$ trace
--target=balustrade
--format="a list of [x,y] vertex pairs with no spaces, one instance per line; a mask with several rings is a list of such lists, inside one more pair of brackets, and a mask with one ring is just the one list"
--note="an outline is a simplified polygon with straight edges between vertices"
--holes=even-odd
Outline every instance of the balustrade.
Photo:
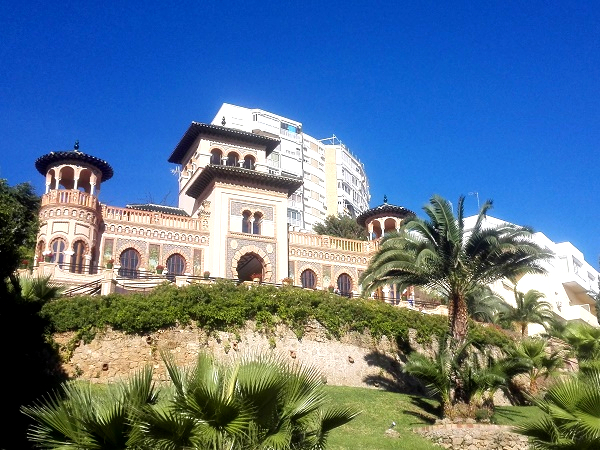
[[52,190],[46,194],[42,195],[42,206],[51,205],[66,205],[64,204],[81,206],[93,209],[97,209],[98,205],[98,201],[96,197],[84,192],[76,190],[64,190]]
[[358,253],[368,253],[372,251],[376,244],[372,241],[363,241],[348,239],[334,237],[309,233],[289,232],[289,241],[290,245],[294,245],[336,250]]
[[201,220],[195,218],[173,215],[157,212],[136,210],[102,205],[102,215],[105,221],[124,222],[135,224],[140,224],[158,226],[173,229],[178,229],[196,231],[201,231]]

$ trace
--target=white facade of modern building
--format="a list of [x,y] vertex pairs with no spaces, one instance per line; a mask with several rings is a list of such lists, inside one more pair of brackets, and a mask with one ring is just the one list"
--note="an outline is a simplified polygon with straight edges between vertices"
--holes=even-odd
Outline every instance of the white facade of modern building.
[[[565,321],[578,321],[587,323],[595,326],[599,326],[596,315],[596,306],[594,297],[598,294],[599,272],[586,262],[583,253],[569,242],[556,243],[541,232],[535,232],[532,236],[533,240],[540,246],[553,252],[555,257],[545,263],[547,275],[524,275],[517,283],[518,292],[526,292],[533,289],[545,294],[543,300],[550,304],[555,315]],[[514,305],[514,285],[505,279],[504,281],[496,282],[492,287],[494,291],[508,302]],[[494,227],[507,222],[488,216],[484,223],[484,227]],[[475,220],[475,215],[465,219],[466,230],[471,229]],[[542,330],[539,325],[530,324],[528,333],[533,334]]]
[[268,156],[267,163],[270,173],[277,175],[302,177],[304,182],[302,187],[289,198],[287,215],[289,224],[299,230],[311,230],[316,223],[321,222],[329,215],[347,214],[353,217],[368,209],[370,197],[369,185],[364,166],[354,154],[335,137],[319,140],[303,132],[301,122],[258,109],[252,109],[224,103],[213,120],[212,124],[279,138],[282,143]]

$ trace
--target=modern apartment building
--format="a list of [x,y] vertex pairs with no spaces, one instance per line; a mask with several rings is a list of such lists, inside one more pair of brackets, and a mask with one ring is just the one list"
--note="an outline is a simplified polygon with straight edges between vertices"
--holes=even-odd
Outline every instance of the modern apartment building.
[[329,215],[346,214],[356,217],[368,209],[370,197],[369,185],[364,166],[356,156],[335,136],[323,139],[318,139],[303,132],[302,123],[273,113],[258,109],[252,109],[224,103],[213,120],[212,124],[272,137],[280,140],[280,144],[267,158],[269,173],[276,175],[299,177],[303,179],[303,185],[289,197],[287,211],[288,223],[298,230],[311,230],[316,223],[321,222]]
[[[526,275],[517,281],[516,287],[519,292],[526,292],[532,289],[539,291],[545,296],[542,300],[547,301],[551,305],[555,316],[565,321],[581,321],[598,327],[596,312],[596,305],[594,297],[598,292],[599,273],[590,264],[585,261],[584,256],[578,249],[569,242],[555,243],[541,232],[535,232],[532,239],[542,247],[553,252],[555,257],[545,263],[546,275]],[[514,284],[507,280],[503,280],[495,283],[491,288],[508,302],[514,305]],[[487,215],[485,226],[497,226],[507,222]],[[476,216],[465,218],[466,229],[470,229],[474,224]],[[530,324],[529,329],[530,334],[543,331],[540,325]]]

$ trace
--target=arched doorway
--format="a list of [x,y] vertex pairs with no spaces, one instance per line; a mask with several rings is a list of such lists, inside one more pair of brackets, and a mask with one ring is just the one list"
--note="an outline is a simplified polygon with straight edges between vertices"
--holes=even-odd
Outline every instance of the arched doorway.
[[241,281],[252,281],[253,277],[251,276],[254,274],[260,274],[262,279],[264,279],[264,272],[265,262],[260,256],[255,253],[250,252],[243,255],[239,259],[236,267],[237,271],[238,279]]

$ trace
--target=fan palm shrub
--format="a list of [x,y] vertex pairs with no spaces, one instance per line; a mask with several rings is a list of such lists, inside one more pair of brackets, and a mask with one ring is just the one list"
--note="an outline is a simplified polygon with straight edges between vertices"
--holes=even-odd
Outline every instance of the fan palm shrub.
[[528,392],[532,395],[537,394],[539,382],[541,378],[546,379],[556,374],[563,365],[563,356],[561,350],[554,350],[550,349],[548,340],[540,338],[528,338],[516,343],[507,349],[508,354],[513,358],[527,361],[529,368],[527,374],[529,381]]
[[151,381],[152,373],[149,369],[126,382],[111,386],[106,390],[92,390],[89,385],[81,383],[67,385],[63,396],[54,396],[42,403],[22,410],[36,422],[30,433],[30,439],[42,448],[53,449],[71,448],[84,449],[208,449],[215,450],[278,449],[308,449],[315,450],[324,448],[330,431],[354,418],[359,411],[331,405],[324,391],[324,384],[320,373],[314,369],[300,366],[290,366],[278,358],[264,355],[242,357],[231,364],[222,364],[205,354],[200,354],[195,365],[190,368],[178,368],[168,354],[163,356],[172,384],[156,393]]
[[540,419],[520,425],[516,429],[519,433],[529,436],[532,448],[538,450],[594,450],[599,448],[600,444],[600,368],[595,368],[564,380],[560,381],[549,389],[543,399],[534,401],[544,414]]
[[465,342],[468,330],[467,296],[480,286],[505,278],[517,278],[528,273],[546,273],[541,263],[552,254],[531,240],[532,229],[505,223],[495,227],[484,227],[484,221],[487,213],[492,206],[492,202],[488,201],[482,206],[471,230],[465,230],[464,215],[464,196],[459,198],[456,217],[449,201],[436,194],[423,209],[429,219],[411,218],[401,227],[400,233],[385,238],[360,279],[366,293],[386,285],[398,285],[401,289],[412,285],[421,286],[438,292],[448,299],[449,315],[449,329],[455,346]]
[[61,392],[56,392],[32,406],[24,407],[21,410],[35,422],[28,435],[30,441],[41,449],[78,449],[119,450],[137,448],[133,443],[136,439],[136,414],[143,406],[157,402],[157,393],[152,381],[152,371],[148,368],[139,372],[127,381],[110,385],[104,388],[87,383],[74,381],[64,384]]
[[455,406],[459,404],[466,404],[472,413],[477,408],[482,407],[493,408],[493,396],[497,390],[508,385],[509,381],[515,376],[528,370],[530,365],[526,360],[519,358],[499,356],[494,356],[491,352],[475,348],[471,343],[467,342],[453,349],[444,342],[440,341],[437,351],[431,357],[414,351],[409,355],[404,371],[424,383],[431,396],[439,400],[443,416],[451,418],[456,415]]

